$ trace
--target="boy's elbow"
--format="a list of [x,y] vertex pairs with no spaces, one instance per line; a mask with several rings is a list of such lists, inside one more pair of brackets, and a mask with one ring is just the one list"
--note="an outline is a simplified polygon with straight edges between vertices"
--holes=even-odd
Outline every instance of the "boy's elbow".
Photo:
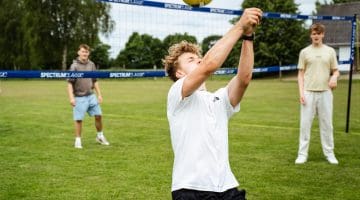
[[249,85],[252,78],[252,73],[248,73],[248,74],[242,76],[242,78],[240,80],[242,85],[247,86]]
[[241,83],[242,86],[246,88],[250,83],[250,80],[242,80]]
[[210,75],[214,73],[219,67],[219,63],[213,60],[208,60],[202,63],[202,64],[204,68],[204,72],[206,75]]

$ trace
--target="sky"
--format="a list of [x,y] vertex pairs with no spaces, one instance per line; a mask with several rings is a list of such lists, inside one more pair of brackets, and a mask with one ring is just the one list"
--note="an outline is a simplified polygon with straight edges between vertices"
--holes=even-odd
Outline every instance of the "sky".
[[[135,31],[141,34],[147,33],[162,40],[169,34],[180,33],[187,33],[195,36],[200,43],[204,37],[215,34],[222,35],[231,27],[229,20],[237,16],[234,15],[225,15],[173,10],[139,6],[115,3],[111,3],[111,14],[112,18],[115,22],[115,28],[112,33],[108,36],[101,35],[100,37],[103,43],[105,43],[111,46],[110,55],[113,59],[119,54],[120,50],[124,48],[129,36]],[[206,7],[218,8],[236,10],[240,10],[243,0],[213,0]],[[298,7],[300,14],[311,15],[314,10],[315,12],[315,4],[316,0],[295,0],[295,3],[299,5]],[[151,0],[154,1],[179,4],[186,4],[181,0]],[[320,0],[322,3],[324,0]]]

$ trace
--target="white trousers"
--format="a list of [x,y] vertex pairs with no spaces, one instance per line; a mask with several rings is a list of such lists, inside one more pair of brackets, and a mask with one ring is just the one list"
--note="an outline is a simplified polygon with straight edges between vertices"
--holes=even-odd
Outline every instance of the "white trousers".
[[326,157],[334,155],[334,150],[333,127],[332,123],[333,103],[333,95],[331,89],[326,91],[317,92],[311,91],[304,91],[305,101],[306,105],[301,105],[300,135],[299,140],[299,148],[298,155],[308,157],[308,152],[310,140],[310,136],[312,123],[314,118],[316,114],[318,115],[321,141],[322,147],[323,152]]

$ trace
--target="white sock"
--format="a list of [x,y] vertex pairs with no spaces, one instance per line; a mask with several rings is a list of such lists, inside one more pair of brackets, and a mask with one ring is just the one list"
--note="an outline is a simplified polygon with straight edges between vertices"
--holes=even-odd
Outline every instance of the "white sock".
[[81,142],[81,137],[76,137],[76,142]]
[[102,132],[98,132],[97,135],[99,137],[103,137],[103,132],[101,131]]

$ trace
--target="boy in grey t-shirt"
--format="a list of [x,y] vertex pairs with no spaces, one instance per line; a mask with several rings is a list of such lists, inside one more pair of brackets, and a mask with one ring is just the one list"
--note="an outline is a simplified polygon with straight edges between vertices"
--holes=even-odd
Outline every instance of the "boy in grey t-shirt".
[[[101,109],[99,104],[102,100],[101,92],[98,84],[97,79],[85,78],[80,78],[78,79],[68,79],[68,92],[70,103],[73,107],[73,116],[75,124],[75,148],[82,148],[81,139],[82,121],[84,117],[86,112],[91,116],[95,116],[95,126],[97,130],[97,134],[96,141],[104,145],[109,145],[109,143],[106,139],[103,133],[102,128],[102,114]],[[70,68],[70,71],[92,71],[96,70],[94,63],[88,59],[90,47],[85,44],[80,44],[78,52],[79,57],[73,61],[73,63]],[[94,94],[93,90],[94,88],[98,96],[98,100]]]

